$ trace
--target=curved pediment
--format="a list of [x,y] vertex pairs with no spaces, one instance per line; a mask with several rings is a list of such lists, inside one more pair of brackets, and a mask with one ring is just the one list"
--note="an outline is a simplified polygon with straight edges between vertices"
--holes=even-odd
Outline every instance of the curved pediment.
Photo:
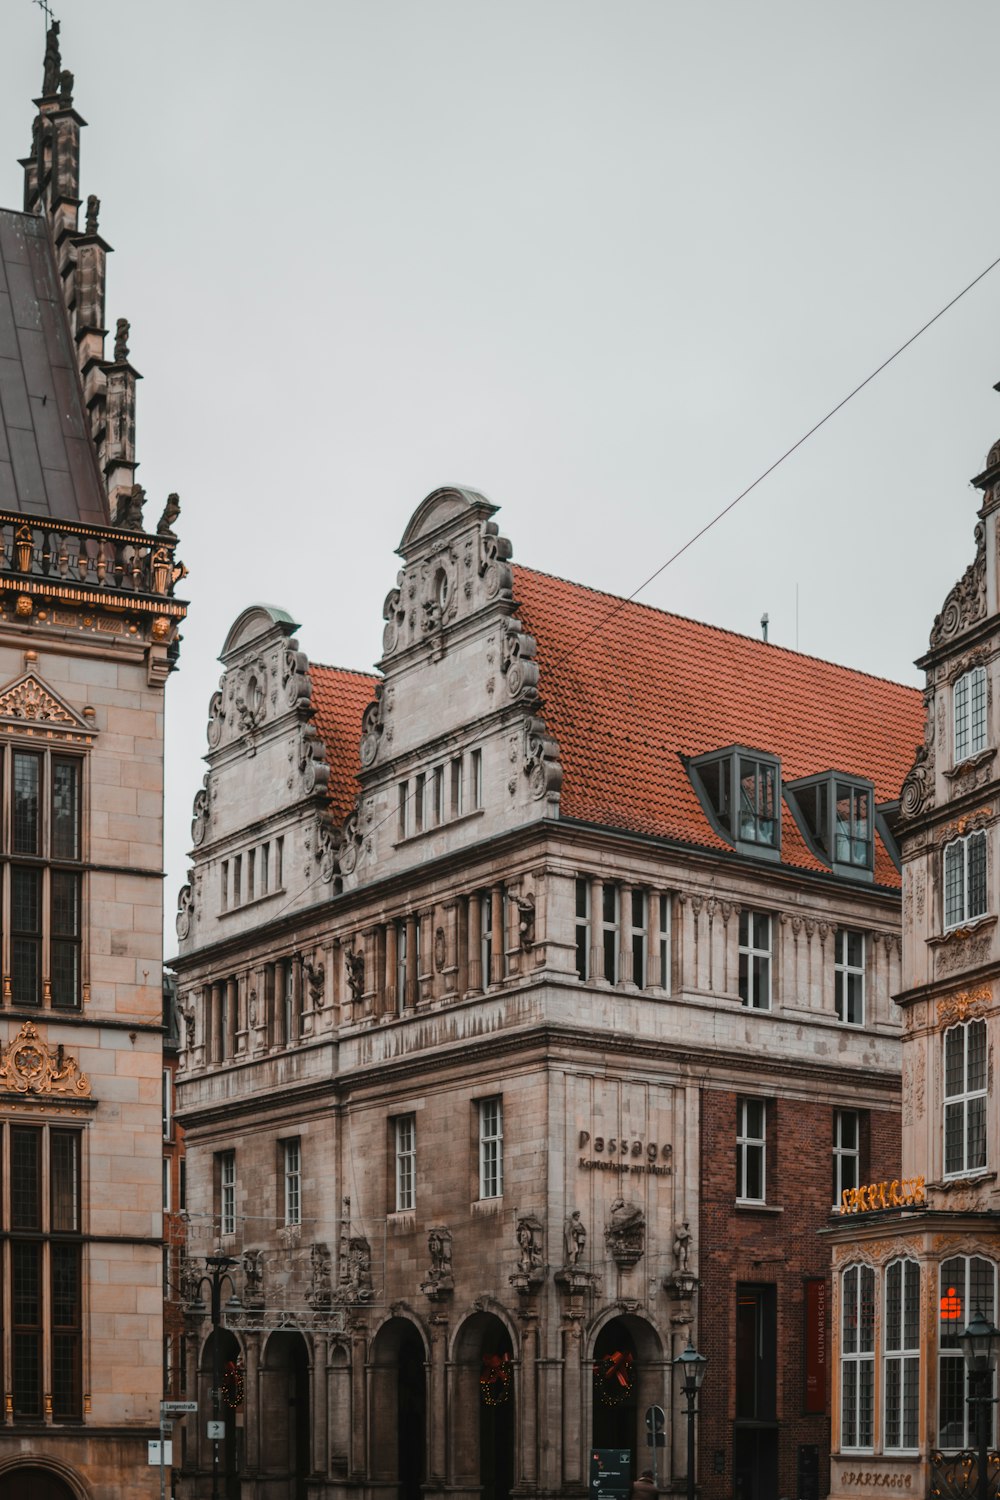
[[498,508],[479,492],[459,486],[444,486],[431,493],[418,506],[405,530],[397,551],[403,557],[422,541],[437,534],[441,529],[455,522],[461,522],[475,515],[490,517]]
[[230,629],[220,654],[220,659],[226,659],[230,654],[269,633],[277,627],[287,636],[294,634],[300,627],[288,612],[278,607],[264,603],[256,603],[247,607],[238,617]]

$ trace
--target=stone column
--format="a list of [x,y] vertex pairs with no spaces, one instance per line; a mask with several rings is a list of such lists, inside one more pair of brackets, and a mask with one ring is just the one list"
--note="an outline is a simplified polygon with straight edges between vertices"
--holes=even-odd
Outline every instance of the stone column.
[[246,1332],[245,1337],[245,1401],[244,1424],[245,1462],[248,1474],[257,1474],[260,1464],[260,1375],[259,1370],[260,1336],[258,1332]]
[[225,1017],[226,1021],[225,1052],[228,1058],[235,1058],[238,1014],[238,985],[235,976],[225,980],[226,992],[226,998]]
[[286,1011],[285,1007],[287,978],[287,967],[284,960],[279,960],[274,967],[273,1037],[272,1045],[276,1047],[286,1046],[288,1041],[286,1030]]
[[386,924],[385,935],[385,964],[386,980],[380,1013],[388,1015],[395,1014],[398,1008],[397,989],[397,932],[395,922],[391,921]]
[[406,917],[406,979],[405,992],[400,1010],[415,1007],[417,1003],[419,982],[418,943],[418,917],[412,913]]
[[443,905],[446,944],[445,957],[445,965],[443,973],[443,993],[449,997],[457,992],[458,968],[458,901],[452,900]]
[[637,982],[643,978],[641,974],[637,979],[634,973],[632,946],[632,886],[622,885],[619,889],[619,955],[618,978],[621,982]]
[[481,906],[479,892],[474,892],[468,898],[468,988],[471,993],[481,992],[488,977],[482,974],[482,957]]
[[504,932],[504,893],[502,884],[492,887],[491,896],[491,965],[490,984],[499,984],[504,978],[505,949]]
[[316,1333],[313,1340],[311,1429],[313,1446],[312,1464],[315,1473],[326,1474],[328,1467],[328,1336],[324,1333]]
[[420,936],[419,945],[418,988],[416,999],[418,1005],[427,1003],[433,998],[434,982],[434,909],[430,908],[421,913],[418,919]]
[[568,1486],[585,1485],[587,1478],[582,1471],[582,1444],[581,1423],[582,1401],[582,1330],[579,1316],[569,1313],[563,1329],[562,1445],[563,1449],[563,1482]]
[[366,1391],[366,1332],[363,1326],[355,1325],[350,1329],[351,1347],[351,1433],[350,1474],[356,1478],[363,1477],[367,1468],[366,1435],[367,1428]]
[[661,971],[660,954],[661,930],[660,925],[660,894],[654,891],[647,894],[647,982],[648,986],[666,987],[664,977]]
[[215,982],[211,988],[211,1062],[218,1062],[222,1060],[224,1043],[223,1024],[223,988],[221,983]]
[[604,961],[602,925],[603,921],[603,882],[594,878],[590,883],[590,939],[591,943],[590,962],[590,979],[600,979],[604,978]]
[[520,1314],[522,1329],[521,1347],[520,1414],[520,1467],[519,1484],[529,1492],[535,1488],[537,1473],[537,1362],[538,1314],[531,1312]]
[[446,1315],[434,1312],[429,1319],[431,1347],[428,1412],[429,1418],[428,1429],[429,1451],[428,1480],[445,1482],[447,1465],[446,1436],[447,1375],[446,1366],[448,1335],[448,1321]]

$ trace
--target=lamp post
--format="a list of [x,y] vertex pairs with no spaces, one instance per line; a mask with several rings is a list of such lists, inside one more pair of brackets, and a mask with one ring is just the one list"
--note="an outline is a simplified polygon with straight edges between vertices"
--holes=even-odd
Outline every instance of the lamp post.
[[[239,1263],[235,1257],[219,1254],[204,1257],[208,1273],[199,1279],[195,1296],[199,1301],[202,1286],[208,1283],[210,1290],[210,1311],[212,1330],[212,1388],[211,1393],[213,1422],[220,1421],[221,1402],[221,1355],[219,1335],[221,1324],[221,1291],[223,1282],[228,1279],[232,1294],[229,1303],[238,1305],[235,1284],[230,1273]],[[219,1438],[213,1437],[212,1500],[219,1500]]]
[[677,1360],[682,1373],[682,1389],[687,1400],[687,1500],[695,1500],[695,1433],[696,1399],[704,1377],[707,1358],[694,1349],[689,1332],[688,1344]]
[[967,1403],[975,1409],[978,1463],[977,1500],[988,1500],[989,1486],[988,1476],[989,1444],[989,1407],[993,1404],[992,1379],[1000,1330],[986,1319],[981,1309],[977,1309],[975,1316],[959,1337],[969,1378],[970,1392]]

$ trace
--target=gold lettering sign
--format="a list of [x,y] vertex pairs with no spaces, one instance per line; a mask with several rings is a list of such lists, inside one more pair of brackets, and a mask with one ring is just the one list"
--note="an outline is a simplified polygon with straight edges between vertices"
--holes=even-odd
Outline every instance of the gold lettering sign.
[[906,1206],[911,1207],[926,1204],[925,1178],[921,1176],[911,1179],[886,1181],[862,1185],[857,1188],[844,1188],[839,1211],[843,1214],[876,1211]]

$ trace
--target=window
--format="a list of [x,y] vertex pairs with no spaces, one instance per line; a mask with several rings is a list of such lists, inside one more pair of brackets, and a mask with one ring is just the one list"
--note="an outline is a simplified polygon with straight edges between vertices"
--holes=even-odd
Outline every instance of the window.
[[810,848],[821,860],[848,875],[870,874],[873,868],[873,808],[874,792],[871,783],[829,770],[818,776],[806,778],[785,784],[783,790],[797,822]]
[[173,1076],[170,1069],[162,1069],[161,1095],[162,1135],[165,1140],[172,1140],[173,1130],[172,1105],[172,1090]]
[[493,980],[492,968],[493,946],[492,911],[492,898],[490,892],[483,892],[478,897],[480,903],[481,981],[484,990]]
[[284,1224],[289,1227],[301,1224],[301,1155],[300,1140],[295,1138],[282,1141],[283,1163],[284,1203]]
[[[939,1286],[939,1391],[938,1441],[941,1448],[951,1450],[966,1448],[976,1442],[976,1414],[968,1411],[967,1377],[960,1339],[966,1323],[978,1312],[993,1324],[996,1310],[996,1268],[993,1262],[981,1257],[958,1256],[941,1263]],[[994,1407],[987,1405],[988,1445],[993,1447]]]
[[242,904],[242,855],[236,855],[232,862],[232,903],[235,908]]
[[422,773],[415,776],[414,789],[414,827],[416,832],[421,832],[424,827],[425,801],[426,775]]
[[765,1101],[757,1099],[740,1099],[738,1104],[737,1151],[737,1201],[749,1203],[763,1203],[765,1199],[765,1148],[766,1108]]
[[839,1020],[846,1024],[860,1026],[864,1025],[865,979],[865,938],[863,933],[848,929],[841,929],[836,932],[835,953],[835,990],[836,1012]]
[[463,762],[460,756],[451,761],[451,817],[456,818],[461,817],[463,810]]
[[483,799],[484,792],[483,783],[483,776],[482,753],[480,749],[472,750],[471,757],[473,804],[474,809],[480,809],[484,806]]
[[219,1233],[224,1236],[234,1235],[236,1230],[236,1167],[234,1151],[227,1151],[219,1154]]
[[228,884],[229,866],[228,861],[223,860],[220,866],[220,906],[223,911],[227,910],[229,902],[228,893]]
[[275,889],[280,890],[283,886],[283,868],[284,836],[281,836],[276,839],[275,848]]
[[250,849],[247,855],[247,901],[252,902],[255,898],[256,850]]
[[951,929],[982,916],[986,911],[986,831],[977,831],[948,844],[944,851],[944,895],[945,929]]
[[399,784],[398,795],[398,839],[405,839],[409,833],[409,781],[404,781]]
[[480,1101],[478,1106],[479,1124],[479,1195],[481,1199],[497,1198],[503,1196],[503,1135],[502,1098],[497,1096]]
[[618,886],[606,882],[602,888],[602,920],[601,925],[603,956],[603,978],[610,983],[617,983],[618,975],[619,915],[620,903]]
[[181,1212],[186,1211],[187,1205],[186,1182],[186,1160],[183,1155],[179,1157],[178,1166],[178,1179],[179,1183],[178,1194],[178,1207]]
[[164,1213],[170,1213],[171,1207],[170,1159],[165,1156],[162,1160],[162,1209]]
[[920,1320],[919,1311],[920,1272],[917,1263],[911,1260],[896,1260],[888,1265],[885,1275],[885,1296],[883,1410],[884,1415],[883,1446],[885,1450],[916,1450],[918,1441]]
[[872,1450],[874,1442],[874,1371],[875,1273],[869,1266],[855,1265],[844,1270],[842,1284],[841,1386],[841,1449]]
[[5,955],[14,1005],[36,1007],[45,1002],[59,1009],[79,1009],[81,998],[82,831],[81,827],[82,761],[50,752],[30,751],[7,747],[0,751],[0,775],[8,789],[9,827],[2,870],[10,916]]
[[769,1010],[771,1002],[771,918],[769,914],[744,910],[740,912],[739,933],[739,992],[743,1005],[751,1008]]
[[415,1118],[413,1114],[397,1117],[394,1123],[395,1147],[395,1212],[411,1210],[415,1207]]
[[585,981],[589,976],[590,942],[590,882],[585,878],[578,878],[575,883],[576,911],[575,937],[576,941],[576,966],[578,977]]
[[10,1126],[11,1189],[9,1210],[11,1339],[11,1389],[15,1418],[40,1419],[43,1414],[42,1379],[46,1343],[51,1365],[52,1414],[56,1420],[82,1417],[81,1307],[80,1133],[49,1127]]
[[729,840],[750,853],[777,853],[780,847],[780,798],[779,787],[780,765],[778,759],[735,746],[723,751],[692,759],[689,768],[696,791],[717,830]]
[[944,1176],[956,1176],[980,1170],[986,1166],[986,1113],[987,1093],[986,1022],[980,1019],[951,1027],[944,1033]]
[[986,731],[986,676],[984,667],[979,666],[959,677],[955,683],[953,693],[954,727],[954,762],[957,764],[985,748],[987,742]]
[[439,826],[445,822],[445,772],[443,766],[439,766],[434,769],[433,778],[434,818],[435,823]]
[[262,896],[268,894],[269,888],[269,863],[270,845],[268,841],[262,844],[260,851],[260,892]]
[[833,1117],[833,1161],[832,1206],[839,1210],[845,1190],[857,1188],[860,1180],[859,1112],[852,1110],[835,1110]]
[[659,960],[660,964],[659,983],[661,987],[669,992],[671,985],[670,962],[670,922],[671,918],[670,899],[667,895],[660,895],[658,899],[659,903]]
[[646,961],[647,947],[647,901],[646,892],[632,889],[630,897],[630,932],[632,971],[633,982],[640,987],[645,987],[647,976],[647,965]]

